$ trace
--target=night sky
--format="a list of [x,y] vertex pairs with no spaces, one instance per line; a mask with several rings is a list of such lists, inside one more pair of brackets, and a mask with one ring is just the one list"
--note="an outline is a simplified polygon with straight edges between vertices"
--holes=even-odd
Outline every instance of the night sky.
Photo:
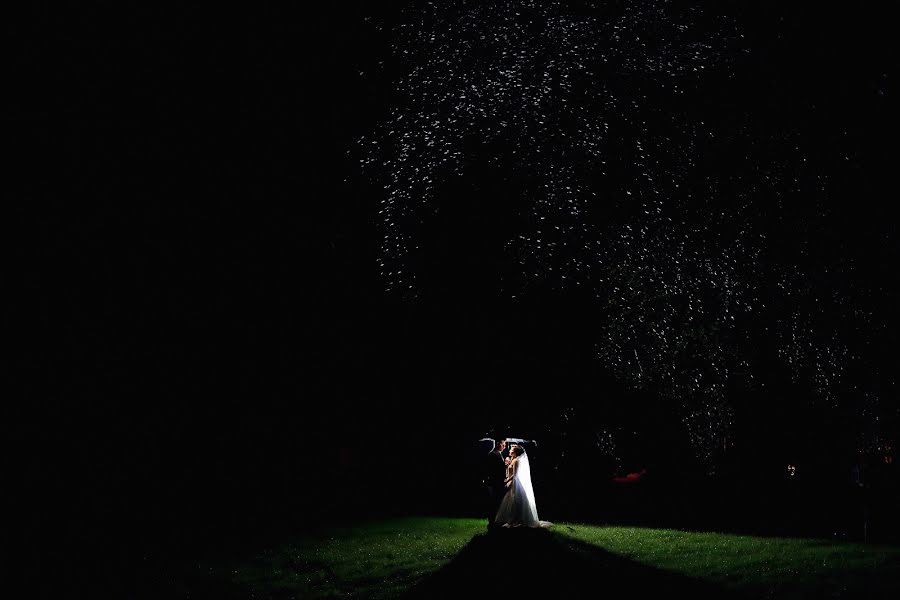
[[[329,8],[264,4],[242,12],[225,8],[89,8],[67,15],[35,9],[20,27],[15,71],[28,79],[9,118],[25,126],[27,240],[13,254],[28,336],[12,364],[23,385],[14,428],[23,449],[25,482],[60,520],[64,537],[105,530],[100,546],[117,539],[122,526],[140,534],[139,554],[156,542],[207,540],[226,521],[260,522],[274,516],[329,513],[338,497],[348,511],[469,511],[476,440],[486,435],[536,438],[535,483],[570,488],[586,467],[601,481],[644,468],[664,481],[776,480],[790,463],[825,487],[843,485],[859,452],[883,459],[897,440],[897,228],[892,217],[889,20],[873,8],[770,2],[502,2],[342,3]],[[422,505],[437,464],[459,485],[439,504]],[[374,485],[368,506],[357,506],[346,489]]]

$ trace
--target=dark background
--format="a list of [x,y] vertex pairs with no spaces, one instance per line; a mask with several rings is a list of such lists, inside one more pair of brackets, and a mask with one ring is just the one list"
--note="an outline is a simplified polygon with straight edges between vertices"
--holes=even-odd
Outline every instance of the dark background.
[[[19,153],[29,184],[20,209],[29,228],[12,256],[21,308],[11,322],[28,328],[12,364],[20,389],[9,419],[21,483],[15,509],[23,533],[11,553],[24,557],[33,577],[99,580],[90,574],[107,571],[111,587],[138,577],[134,571],[228,547],[244,548],[317,519],[410,513],[479,514],[478,438],[488,434],[538,438],[532,457],[542,518],[635,522],[858,537],[865,503],[887,503],[893,490],[862,501],[850,478],[854,449],[844,414],[808,414],[803,394],[775,364],[767,374],[770,391],[739,396],[734,444],[717,478],[707,477],[674,427],[675,412],[651,390],[629,391],[594,359],[588,302],[539,292],[513,303],[495,283],[505,274],[489,254],[502,213],[475,220],[468,205],[431,226],[432,249],[419,301],[403,301],[383,294],[378,275],[377,198],[347,153],[390,107],[393,77],[389,49],[402,6],[349,2],[329,8],[261,4],[248,12],[154,7],[139,12],[85,7],[74,15],[36,10],[19,23],[15,72],[24,76],[11,118],[28,131]],[[886,107],[888,19],[860,8],[757,2],[734,6],[752,48],[733,91],[758,108],[760,123],[791,123],[813,148],[839,148],[852,158],[837,170],[832,222],[841,244],[821,251],[848,254],[863,264],[860,289],[883,291],[867,301],[883,324],[872,353],[890,371],[896,345],[895,227],[887,218],[890,130]],[[591,454],[590,424],[614,423],[624,440],[620,465],[604,464]],[[609,478],[645,467],[649,474],[639,485],[614,485]],[[879,534],[896,535],[895,512],[881,510]],[[812,465],[794,481],[783,476],[788,461]],[[462,225],[473,242],[462,246],[449,238]],[[896,394],[893,379],[884,382],[885,395]]]

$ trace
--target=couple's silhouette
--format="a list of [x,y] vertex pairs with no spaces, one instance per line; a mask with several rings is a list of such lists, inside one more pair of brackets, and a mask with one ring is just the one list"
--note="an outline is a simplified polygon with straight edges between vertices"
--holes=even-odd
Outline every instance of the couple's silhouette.
[[531,477],[529,459],[523,447],[516,444],[510,445],[507,457],[503,454],[507,447],[507,440],[501,439],[494,446],[488,456],[484,481],[488,491],[488,505],[487,509],[488,529],[492,531],[499,528],[522,527],[547,527],[551,523],[539,521]]

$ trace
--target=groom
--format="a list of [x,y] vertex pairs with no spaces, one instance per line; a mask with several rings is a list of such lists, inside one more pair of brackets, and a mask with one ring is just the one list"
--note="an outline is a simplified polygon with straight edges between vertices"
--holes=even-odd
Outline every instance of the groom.
[[496,527],[494,520],[499,508],[499,506],[506,491],[505,481],[506,475],[506,463],[502,453],[506,447],[506,439],[501,439],[497,443],[486,460],[484,481],[488,493],[487,508],[488,530],[492,532]]

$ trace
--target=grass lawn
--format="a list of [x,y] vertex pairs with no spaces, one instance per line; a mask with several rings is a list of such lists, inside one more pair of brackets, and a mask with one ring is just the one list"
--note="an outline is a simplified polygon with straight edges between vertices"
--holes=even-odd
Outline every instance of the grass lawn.
[[643,597],[664,596],[762,598],[900,598],[900,547],[809,539],[765,538],[740,535],[622,527],[603,527],[559,523],[551,530],[513,530],[487,535],[482,520],[450,518],[405,518],[323,529],[230,565],[215,561],[197,563],[179,583],[180,597],[234,597],[322,599],[353,598],[368,599],[395,598],[560,597],[571,594],[610,598],[613,594]]

